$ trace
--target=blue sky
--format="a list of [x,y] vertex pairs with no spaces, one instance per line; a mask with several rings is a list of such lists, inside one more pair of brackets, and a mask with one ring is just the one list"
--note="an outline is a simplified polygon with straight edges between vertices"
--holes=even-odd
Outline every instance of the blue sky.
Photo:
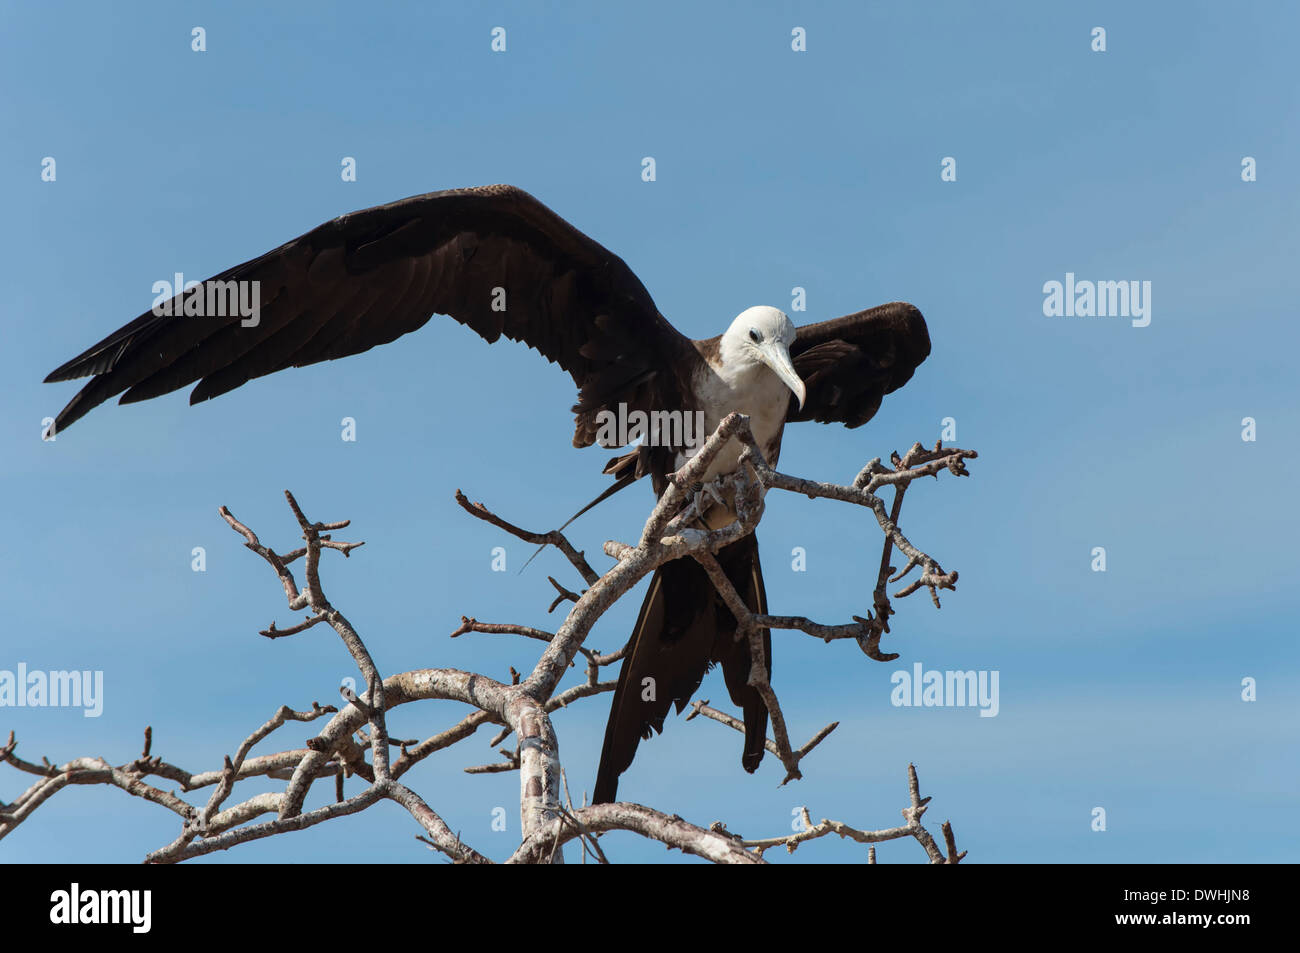
[[[25,757],[132,759],[150,723],[156,752],[195,771],[213,768],[281,704],[330,703],[352,664],[327,628],[270,643],[256,630],[292,620],[272,574],[216,516],[223,503],[282,550],[295,544],[285,487],[318,519],[351,518],[364,550],[325,565],[326,590],[363,633],[382,672],[447,665],[501,677],[536,660],[535,645],[494,635],[447,639],[462,615],[554,627],[546,574],[577,582],[553,552],[516,574],[531,550],[461,513],[455,488],[538,530],[556,525],[604,486],[602,452],[570,450],[572,380],[523,346],[488,345],[448,318],[365,355],[272,376],[192,409],[182,393],[122,408],[109,403],[48,444],[39,431],[76,389],[40,383],[48,371],[150,306],[154,280],[211,275],[344,212],[440,188],[508,181],[525,188],[627,261],[683,333],[709,338],[752,303],[789,309],[792,287],[807,288],[806,323],[902,298],[926,314],[934,353],[864,429],[795,424],[785,432],[782,470],[846,483],[868,459],[939,437],[942,419],[955,418],[958,445],[980,451],[969,478],[919,484],[905,504],[903,530],[962,579],[937,612],[920,594],[896,604],[889,664],[794,633],[775,633],[774,683],[799,743],[832,719],[842,723],[790,786],[770,755],[753,777],[739,769],[740,736],[716,724],[672,719],[621,780],[620,796],[756,837],[786,833],[797,807],[871,829],[898,824],[908,761],[917,763],[934,830],[948,817],[971,861],[1283,861],[1299,833],[1295,597],[1300,391],[1295,387],[1298,115],[1290,6],[965,4],[687,5],[384,5],[135,4],[126,9],[54,3],[0,8],[0,179],[4,184],[0,454],[7,545],[0,549],[0,668],[103,670],[105,711],[0,708]],[[867,513],[773,493],[759,534],[772,610],[839,622],[869,607],[880,535]],[[133,861],[176,836],[174,815],[98,785],[63,790],[0,845],[5,861]],[[484,731],[407,776],[473,847],[501,859],[518,838],[517,777],[463,775],[463,766],[495,760]],[[406,813],[389,806],[201,861],[429,860]],[[892,707],[890,675],[913,665],[999,672],[1000,713]],[[1078,279],[1151,281],[1151,322],[1043,316],[1043,284]],[[591,789],[609,696],[556,714],[570,785]],[[652,500],[638,487],[574,525],[574,543],[595,555],[606,538],[634,539]],[[423,738],[455,722],[464,708],[430,702],[393,713],[394,735]],[[600,623],[588,644],[610,651],[627,638],[641,589]],[[780,862],[861,861],[864,849],[825,839]],[[629,835],[609,835],[604,847],[616,861],[677,859]],[[301,746],[311,729],[289,725],[255,751]],[[917,845],[883,845],[880,862],[919,862]],[[0,799],[12,799],[30,779],[0,768]],[[507,546],[509,573],[490,571],[496,545]],[[340,181],[341,157],[357,158],[358,181]],[[507,28],[507,52],[490,51],[492,27]],[[190,571],[192,547],[206,548],[207,572]],[[790,50],[791,28],[807,29],[807,52]],[[716,673],[699,694],[727,703]],[[192,27],[206,28],[207,52],[190,50]],[[340,440],[341,418],[356,418],[357,441]],[[940,181],[942,158],[956,158],[957,181]],[[505,807],[510,829],[491,830],[492,808]],[[657,181],[641,181],[642,157],[656,158]],[[57,181],[41,181],[43,157],[56,158]],[[1106,52],[1090,49],[1094,26],[1106,28]],[[807,550],[807,572],[791,570],[793,548]],[[1257,182],[1242,182],[1245,156],[1256,159]],[[1256,441],[1242,441],[1242,418],[1256,419]]]

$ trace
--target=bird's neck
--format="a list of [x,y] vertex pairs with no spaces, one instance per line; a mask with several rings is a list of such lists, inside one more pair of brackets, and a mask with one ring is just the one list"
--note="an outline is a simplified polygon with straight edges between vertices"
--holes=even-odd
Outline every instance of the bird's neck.
[[768,430],[783,424],[790,397],[788,387],[770,368],[758,361],[744,361],[729,365],[724,363],[717,371],[719,400],[715,402],[719,407],[726,406],[722,416],[732,412],[744,413],[751,417],[751,426]]
[[[768,462],[774,465],[789,400],[788,387],[768,368],[759,362],[737,361],[729,364],[724,361],[721,366],[706,366],[695,388],[705,415],[704,436],[712,432],[729,413],[738,412],[749,416],[751,429],[759,446],[769,458]],[[734,470],[740,450],[740,444],[732,439],[709,468],[707,479]]]

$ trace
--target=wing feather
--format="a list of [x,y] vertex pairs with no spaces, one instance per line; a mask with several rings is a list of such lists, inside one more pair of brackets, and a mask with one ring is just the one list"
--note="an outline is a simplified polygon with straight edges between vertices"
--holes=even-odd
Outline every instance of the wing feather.
[[625,263],[525,192],[509,185],[433,192],[341,216],[258,257],[207,280],[260,283],[260,318],[254,326],[245,326],[241,315],[183,317],[183,303],[203,287],[173,299],[174,316],[145,313],[49,374],[47,382],[92,377],[55,420],[61,431],[100,403],[121,393],[123,403],[146,399],[198,382],[190,402],[217,396],[261,375],[362,352],[420,328],[434,314],[448,314],[492,343],[503,336],[527,344],[570,373],[579,389],[574,443],[583,447],[595,441],[595,414],[622,401],[632,410],[681,405],[680,391],[697,357],[689,342],[659,314],[648,292]]
[[894,302],[828,321],[800,327],[790,353],[796,371],[805,383],[807,394],[802,410],[792,398],[786,421],[813,420],[824,423],[840,422],[851,428],[863,425],[875,415],[885,395],[903,386],[930,353],[930,341],[924,318],[916,307],[903,302]]

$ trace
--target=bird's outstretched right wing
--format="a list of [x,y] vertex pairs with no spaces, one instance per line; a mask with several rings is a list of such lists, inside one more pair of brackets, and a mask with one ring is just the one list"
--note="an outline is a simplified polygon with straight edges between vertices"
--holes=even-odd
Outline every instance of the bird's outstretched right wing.
[[[99,404],[120,393],[123,404],[155,397],[196,382],[190,403],[221,395],[262,374],[360,353],[423,326],[435,312],[450,315],[492,343],[502,336],[526,343],[569,372],[579,388],[574,444],[585,447],[596,440],[595,412],[622,401],[631,408],[680,407],[679,378],[663,369],[684,367],[695,354],[688,341],[659,314],[649,294],[627,264],[525,192],[512,186],[497,185],[430,193],[340,216],[171,300],[166,315],[150,310],[49,374],[47,382],[93,377],[56,418],[55,429],[62,430]],[[242,314],[197,314],[193,295],[205,295],[209,282],[258,282],[259,313],[254,324]]]

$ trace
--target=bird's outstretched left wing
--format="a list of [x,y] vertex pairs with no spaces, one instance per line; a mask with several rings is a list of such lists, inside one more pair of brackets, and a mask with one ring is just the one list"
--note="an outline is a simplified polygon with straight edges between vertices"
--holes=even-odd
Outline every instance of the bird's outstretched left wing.
[[786,422],[812,420],[824,423],[842,423],[853,429],[869,421],[879,408],[883,396],[904,385],[930,353],[930,340],[924,319],[919,310],[906,302],[894,302],[828,321],[799,327],[790,352],[795,369],[806,386],[806,399],[801,410],[795,398],[791,399]]

